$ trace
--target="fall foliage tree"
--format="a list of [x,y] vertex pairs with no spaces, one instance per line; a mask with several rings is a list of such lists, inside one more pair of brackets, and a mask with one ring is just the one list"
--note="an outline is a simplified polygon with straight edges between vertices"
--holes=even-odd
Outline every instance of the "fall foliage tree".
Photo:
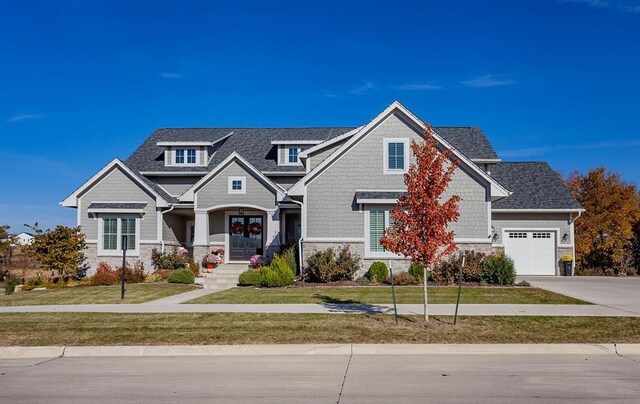
[[587,174],[571,173],[567,181],[568,185],[575,198],[582,204],[586,211],[575,224],[576,269],[589,269],[599,271],[605,274],[627,274],[632,266],[632,253],[634,233],[634,228],[640,220],[640,194],[634,185],[624,182],[618,173],[607,172],[604,166],[589,170]]
[[411,164],[404,178],[408,194],[399,198],[397,205],[391,212],[392,224],[386,231],[380,242],[385,249],[411,258],[412,263],[423,264],[424,319],[428,322],[427,287],[427,272],[445,256],[451,254],[457,247],[454,241],[454,232],[447,229],[449,223],[459,218],[459,196],[454,195],[442,202],[442,197],[447,188],[458,165],[458,161],[450,161],[451,150],[439,151],[434,138],[432,127],[427,124],[424,132],[425,140],[418,143],[412,140],[411,147],[417,161]]
[[12,245],[14,240],[9,236],[8,231],[11,226],[5,225],[0,225],[0,282],[4,279],[8,272],[8,263],[10,256]]
[[59,225],[53,230],[42,231],[37,224],[29,226],[35,233],[32,243],[26,247],[27,253],[38,261],[43,268],[51,271],[52,277],[67,278],[71,276],[77,278],[81,278],[86,271],[84,251],[86,247],[85,240],[85,236],[81,231],[80,227],[73,228]]

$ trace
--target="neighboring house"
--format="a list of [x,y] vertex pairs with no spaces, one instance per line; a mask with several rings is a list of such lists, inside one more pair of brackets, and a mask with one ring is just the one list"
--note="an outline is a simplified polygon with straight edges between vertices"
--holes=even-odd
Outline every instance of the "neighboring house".
[[34,239],[34,235],[26,232],[20,232],[22,233],[12,235],[13,240],[15,245],[30,245]]
[[[121,255],[123,234],[128,236],[128,256],[140,258],[149,268],[152,249],[181,245],[191,250],[198,261],[213,247],[224,247],[226,261],[246,262],[254,254],[273,255],[281,244],[300,239],[304,258],[316,250],[348,244],[362,258],[365,269],[375,260],[391,260],[396,267],[408,267],[408,260],[385,251],[378,242],[389,222],[389,212],[405,190],[403,175],[414,160],[409,146],[411,141],[423,139],[423,123],[400,103],[394,102],[370,122],[360,127],[306,128],[192,128],[155,130],[125,162],[116,158],[63,201],[61,205],[77,208],[77,222],[86,234],[89,262],[93,269],[101,260],[117,264]],[[466,127],[435,127],[436,138],[441,148],[452,148],[453,156],[461,162],[446,194],[461,196],[459,220],[451,225],[459,248],[487,252],[503,248],[513,257],[519,274],[556,275],[559,271],[559,260],[562,255],[574,253],[574,222],[583,210],[571,195],[559,176],[544,162],[502,163],[481,129]]]

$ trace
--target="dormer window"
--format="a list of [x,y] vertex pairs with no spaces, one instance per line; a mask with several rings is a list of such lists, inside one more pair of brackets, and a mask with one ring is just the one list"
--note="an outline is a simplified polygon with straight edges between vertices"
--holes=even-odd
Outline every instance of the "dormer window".
[[299,153],[301,149],[296,147],[289,147],[288,150],[288,163],[293,164],[299,164],[300,162],[298,157],[298,153]]
[[[197,149],[193,148],[176,148],[175,151],[175,165],[195,165],[197,161]],[[186,155],[186,160],[184,159]]]

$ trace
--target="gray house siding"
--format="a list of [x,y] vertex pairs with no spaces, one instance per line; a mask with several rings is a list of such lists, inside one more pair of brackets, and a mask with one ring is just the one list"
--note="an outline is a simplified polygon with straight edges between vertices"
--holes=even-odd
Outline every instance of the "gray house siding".
[[[276,192],[267,187],[262,181],[234,160],[232,162],[203,186],[196,191],[196,209],[205,209],[220,205],[231,205],[235,204],[242,206],[247,204],[261,206],[267,208],[276,208]],[[228,178],[232,176],[242,176],[246,177],[246,194],[228,194]]]
[[[494,244],[502,244],[502,230],[510,228],[531,229],[559,229],[558,240],[558,244],[572,244],[571,233],[571,224],[569,221],[569,213],[492,213],[492,223],[498,236]],[[567,234],[568,238],[566,242],[561,241],[563,234]]]
[[88,215],[87,208],[91,202],[100,201],[110,202],[115,201],[129,202],[136,201],[148,203],[144,209],[144,214],[141,221],[140,236],[141,240],[157,240],[157,221],[155,197],[144,190],[121,170],[119,168],[115,168],[99,182],[83,194],[79,196],[81,213],[80,214],[81,220],[80,224],[88,240],[97,240],[98,236],[98,225],[99,221]]
[[315,168],[318,165],[323,161],[341,146],[348,140],[346,139],[336,143],[317,152],[309,155],[311,163],[310,168],[311,169]]
[[153,181],[163,188],[167,193],[173,196],[179,196],[201,179],[201,176],[178,176],[176,177],[162,176],[160,177],[148,177]]
[[225,210],[218,210],[209,213],[209,242],[213,244],[219,244],[225,242],[225,236],[227,227],[225,221]]
[[[401,190],[406,189],[403,175],[384,175],[384,138],[407,138],[411,140],[422,140],[421,134],[406,123],[397,115],[392,115],[316,178],[307,186],[307,237],[333,237],[360,238],[364,237],[364,214],[359,212],[354,196],[356,189],[385,190]],[[456,194],[461,196],[460,209],[461,214],[458,222],[450,226],[459,238],[487,238],[489,234],[487,192],[485,184],[481,184],[463,169],[459,169],[453,177],[449,190],[445,193],[445,197]],[[409,160],[414,161],[413,155]]]
[[274,182],[279,185],[284,189],[288,189],[297,182],[302,177],[298,176],[273,176],[269,178]]
[[163,215],[163,239],[165,243],[174,244],[180,244],[186,242],[186,222],[193,219],[186,216],[172,213],[167,213]]

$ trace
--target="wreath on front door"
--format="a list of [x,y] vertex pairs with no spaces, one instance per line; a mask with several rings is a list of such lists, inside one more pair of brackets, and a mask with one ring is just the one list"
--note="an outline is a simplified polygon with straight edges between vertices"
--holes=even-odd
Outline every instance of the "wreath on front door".
[[255,222],[248,224],[248,228],[249,234],[254,235],[258,235],[262,233],[262,227],[260,223]]
[[244,233],[244,227],[243,223],[239,221],[236,221],[231,223],[231,233],[234,235],[240,235]]

